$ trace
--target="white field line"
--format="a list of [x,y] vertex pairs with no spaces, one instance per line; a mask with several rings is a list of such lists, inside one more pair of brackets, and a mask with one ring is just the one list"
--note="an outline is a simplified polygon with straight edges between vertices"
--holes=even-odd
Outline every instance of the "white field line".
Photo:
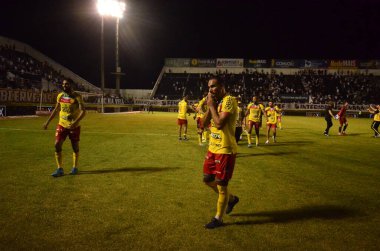
[[[129,132],[109,132],[91,131],[84,131],[80,133],[87,134],[99,134],[118,135],[138,135],[157,136],[179,136],[177,135],[172,134],[168,134],[162,133],[163,134],[157,133],[141,133],[135,132],[137,133]],[[20,131],[39,132],[45,132],[45,130],[41,129],[40,130],[36,129],[30,129],[12,128],[1,128],[0,126],[0,130],[9,131]],[[51,130],[46,130],[49,131],[53,131]]]

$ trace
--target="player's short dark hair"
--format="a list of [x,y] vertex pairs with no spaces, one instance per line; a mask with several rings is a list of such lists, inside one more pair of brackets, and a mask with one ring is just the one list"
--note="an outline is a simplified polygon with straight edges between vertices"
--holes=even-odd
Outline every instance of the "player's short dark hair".
[[215,79],[219,85],[224,86],[225,86],[224,80],[218,75],[214,75],[209,79],[211,80]]

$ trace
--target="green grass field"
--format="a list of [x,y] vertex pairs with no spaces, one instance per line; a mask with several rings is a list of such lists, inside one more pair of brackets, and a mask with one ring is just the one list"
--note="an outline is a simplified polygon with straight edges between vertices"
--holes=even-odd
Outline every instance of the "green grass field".
[[[322,135],[325,125],[324,118],[283,117],[284,130],[278,132],[278,144],[263,145],[265,138],[261,138],[261,146],[249,149],[244,138],[240,145],[234,176],[229,185],[231,191],[241,199],[231,215],[224,218],[226,226],[215,230],[207,230],[202,227],[215,215],[217,195],[202,183],[202,164],[207,148],[198,146],[195,133],[195,123],[191,118],[189,126],[190,142],[179,142],[177,136],[176,113],[136,114],[100,114],[90,113],[83,119],[80,147],[79,175],[53,178],[49,175],[55,170],[54,149],[54,119],[47,131],[41,129],[46,118],[0,119],[0,250],[380,250],[380,174],[379,153],[380,139],[372,138],[371,119],[349,119],[348,136],[337,136],[337,124],[335,120],[330,138]],[[72,162],[70,141],[66,140],[63,147],[65,172],[69,172]]]

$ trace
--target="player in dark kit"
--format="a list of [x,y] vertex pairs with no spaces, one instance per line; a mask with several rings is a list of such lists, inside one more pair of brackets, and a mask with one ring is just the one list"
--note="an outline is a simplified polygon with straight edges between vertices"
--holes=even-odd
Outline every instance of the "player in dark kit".
[[326,136],[329,136],[329,129],[333,126],[332,119],[333,117],[334,119],[334,116],[332,112],[333,104],[333,102],[329,102],[325,109],[325,119],[327,123],[327,126],[324,132],[325,137]]

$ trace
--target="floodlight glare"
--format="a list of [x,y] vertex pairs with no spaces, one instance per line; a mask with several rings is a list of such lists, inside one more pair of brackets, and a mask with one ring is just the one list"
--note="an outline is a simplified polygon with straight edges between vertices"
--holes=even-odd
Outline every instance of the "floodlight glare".
[[98,11],[101,16],[110,16],[118,18],[122,18],[126,7],[125,3],[121,1],[113,0],[98,0],[97,3],[97,7]]

